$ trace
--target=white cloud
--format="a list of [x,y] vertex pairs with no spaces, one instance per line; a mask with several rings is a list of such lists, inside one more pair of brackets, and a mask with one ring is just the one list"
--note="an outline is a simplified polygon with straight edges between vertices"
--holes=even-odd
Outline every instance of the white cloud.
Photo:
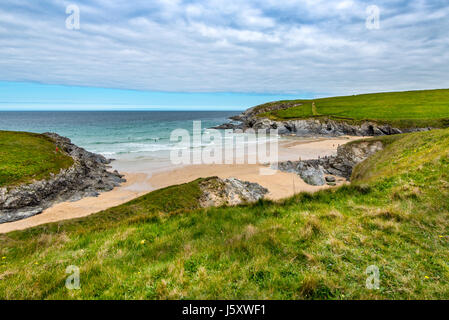
[[350,0],[344,0],[346,1],[342,1],[337,4],[337,9],[342,10],[344,10],[352,7],[353,5],[354,7],[354,2]]
[[377,1],[381,11],[381,30],[369,30],[365,29],[366,7],[372,3],[368,1],[278,0],[220,0],[200,1],[162,0],[152,1],[98,0],[86,2],[79,0],[81,12],[81,31],[65,30],[65,7],[70,1],[49,0],[40,2],[3,0],[0,7],[0,80],[13,81],[36,81],[48,83],[169,91],[295,92],[312,92],[333,94],[440,87],[449,87],[447,58],[449,49],[449,5],[436,6],[432,1],[413,2],[403,8],[403,1]]

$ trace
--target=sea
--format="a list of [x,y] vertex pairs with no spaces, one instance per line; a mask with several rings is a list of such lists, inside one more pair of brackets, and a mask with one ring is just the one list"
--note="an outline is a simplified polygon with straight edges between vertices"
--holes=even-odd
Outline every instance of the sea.
[[0,115],[0,130],[24,131],[40,133],[49,132],[54,132],[71,139],[73,143],[91,152],[101,154],[108,158],[116,159],[115,168],[126,171],[133,169],[132,171],[146,171],[148,166],[155,168],[162,168],[168,165],[170,152],[175,148],[179,148],[178,141],[170,141],[171,133],[177,129],[185,129],[191,134],[193,130],[193,121],[201,121],[201,127],[204,133],[210,128],[229,121],[229,117],[239,114],[239,112],[212,111],[78,111],[44,111],[12,112],[2,111]]

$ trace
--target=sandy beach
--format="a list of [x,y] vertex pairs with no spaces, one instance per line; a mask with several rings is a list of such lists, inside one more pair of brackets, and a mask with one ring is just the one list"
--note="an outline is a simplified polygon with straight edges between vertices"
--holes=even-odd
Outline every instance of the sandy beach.
[[[329,186],[312,186],[305,183],[300,177],[293,173],[287,173],[273,170],[262,164],[220,165],[192,165],[180,167],[160,169],[154,169],[150,165],[147,169],[143,163],[122,165],[118,162],[117,166],[122,168],[121,172],[127,180],[123,185],[109,192],[103,193],[96,197],[85,198],[75,202],[64,202],[57,204],[38,215],[15,222],[0,224],[0,234],[16,230],[20,230],[47,223],[83,217],[122,204],[142,195],[160,188],[188,182],[203,177],[217,176],[221,178],[232,178],[258,183],[269,190],[268,198],[274,200],[282,199],[303,191],[313,192]],[[341,137],[337,138],[302,139],[292,138],[282,140],[279,144],[279,161],[312,159],[336,154],[337,147],[350,141],[360,139],[364,137]],[[345,182],[341,179],[339,185]],[[133,170],[134,166],[140,170]],[[264,174],[260,174],[262,169]]]

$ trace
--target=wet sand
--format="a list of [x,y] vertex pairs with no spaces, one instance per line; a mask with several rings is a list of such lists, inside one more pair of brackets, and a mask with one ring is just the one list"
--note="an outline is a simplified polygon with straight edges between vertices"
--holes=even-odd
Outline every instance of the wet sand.
[[[85,198],[75,202],[65,202],[57,204],[38,215],[15,222],[0,224],[0,234],[16,230],[21,230],[46,223],[82,217],[122,204],[149,192],[165,187],[188,182],[203,177],[217,176],[221,178],[233,178],[258,183],[269,190],[268,199],[278,200],[303,191],[313,192],[329,186],[310,186],[294,173],[279,172],[261,164],[243,165],[194,165],[165,169],[155,172],[153,168],[149,167],[143,171],[133,172],[132,165],[124,170],[129,172],[122,172],[127,180],[123,185],[109,192],[103,193],[96,197]],[[290,160],[295,161],[300,158],[303,160],[334,155],[338,146],[353,140],[361,139],[363,137],[341,137],[332,139],[326,138],[300,140],[291,138],[283,141],[279,144],[279,161],[285,161]]]

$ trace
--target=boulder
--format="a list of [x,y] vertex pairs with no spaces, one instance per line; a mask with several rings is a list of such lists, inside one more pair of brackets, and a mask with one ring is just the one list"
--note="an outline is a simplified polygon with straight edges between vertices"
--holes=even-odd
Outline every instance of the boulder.
[[200,205],[203,207],[219,206],[228,205],[232,206],[247,203],[255,202],[264,197],[268,192],[268,190],[258,184],[239,180],[234,178],[225,179],[221,179],[217,177],[211,177],[201,182],[200,187],[202,191],[202,195],[200,198]]
[[321,166],[315,167],[305,162],[300,162],[297,167],[297,171],[300,177],[308,184],[316,186],[321,186],[325,184],[324,174],[324,170]]

